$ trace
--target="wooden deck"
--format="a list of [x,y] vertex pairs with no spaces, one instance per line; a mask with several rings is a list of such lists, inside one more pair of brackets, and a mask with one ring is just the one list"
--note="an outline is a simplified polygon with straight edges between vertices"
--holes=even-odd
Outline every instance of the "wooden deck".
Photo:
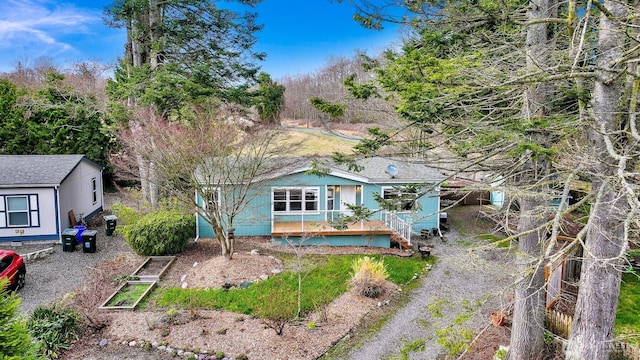
[[272,231],[272,236],[300,236],[313,234],[325,236],[338,235],[360,235],[383,234],[391,234],[394,232],[381,221],[366,221],[353,224],[348,224],[348,228],[343,230],[334,229],[327,221],[310,221],[308,222],[275,222]]

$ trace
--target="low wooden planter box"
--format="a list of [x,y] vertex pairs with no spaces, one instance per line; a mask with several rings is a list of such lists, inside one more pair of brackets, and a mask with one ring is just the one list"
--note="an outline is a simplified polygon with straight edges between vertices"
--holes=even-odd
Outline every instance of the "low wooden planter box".
[[157,282],[155,281],[147,281],[142,280],[138,281],[126,281],[98,308],[102,310],[135,310],[136,307],[149,292],[153,289]]
[[146,261],[131,274],[131,277],[138,279],[141,281],[159,281],[161,277],[171,265],[175,259],[175,256],[151,256],[146,259]]

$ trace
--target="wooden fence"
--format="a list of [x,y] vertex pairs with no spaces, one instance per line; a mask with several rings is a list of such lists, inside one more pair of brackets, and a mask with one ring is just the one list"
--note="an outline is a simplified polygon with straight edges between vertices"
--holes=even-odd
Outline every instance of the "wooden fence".
[[568,339],[571,329],[572,321],[572,317],[570,316],[554,310],[548,310],[545,314],[545,325],[547,329],[556,335],[561,337],[565,339]]
[[[554,310],[548,310],[545,314],[545,325],[546,329],[559,336],[565,339],[568,339],[571,329],[573,317]],[[621,355],[626,359],[640,359],[640,348],[625,342],[618,341],[614,341],[612,345],[614,353]]]

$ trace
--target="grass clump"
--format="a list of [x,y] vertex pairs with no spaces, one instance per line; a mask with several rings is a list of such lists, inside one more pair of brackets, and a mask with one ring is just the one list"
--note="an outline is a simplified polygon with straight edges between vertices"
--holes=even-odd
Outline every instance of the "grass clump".
[[366,256],[361,258],[356,259],[352,265],[352,269],[354,273],[353,277],[350,282],[353,287],[363,296],[371,298],[376,298],[384,294],[386,281],[389,276],[383,260],[376,260]]
[[40,306],[35,309],[27,323],[27,327],[31,336],[41,344],[40,352],[48,358],[57,358],[59,350],[68,349],[72,342],[78,339],[78,332],[80,328],[80,315],[72,309],[67,309],[55,304],[51,306]]
[[146,283],[140,284],[133,284],[129,283],[122,287],[120,291],[110,300],[107,306],[132,306],[135,302],[139,300],[145,292],[151,285]]
[[419,338],[412,342],[404,345],[400,352],[401,359],[404,360],[408,360],[409,358],[409,354],[412,353],[422,352],[425,350],[426,346],[426,340],[423,338]]
[[460,354],[468,348],[475,335],[474,331],[471,329],[466,327],[452,326],[441,328],[436,330],[437,339],[436,342],[446,351],[448,356],[453,357]]

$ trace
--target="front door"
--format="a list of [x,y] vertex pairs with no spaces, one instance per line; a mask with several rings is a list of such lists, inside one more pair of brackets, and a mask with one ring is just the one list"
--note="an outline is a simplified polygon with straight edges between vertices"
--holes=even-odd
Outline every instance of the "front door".
[[352,213],[346,204],[356,205],[356,185],[342,185],[340,188],[340,208],[341,212],[351,215]]

